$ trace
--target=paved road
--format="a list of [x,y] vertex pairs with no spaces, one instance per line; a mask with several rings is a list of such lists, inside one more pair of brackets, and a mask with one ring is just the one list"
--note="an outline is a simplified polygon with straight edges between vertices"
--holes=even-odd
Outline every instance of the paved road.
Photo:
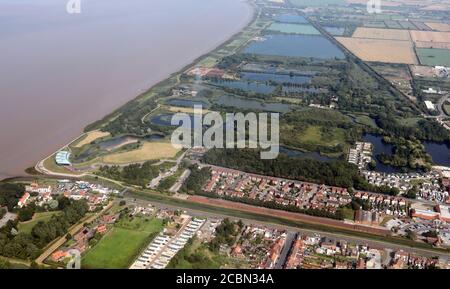
[[279,257],[275,266],[275,269],[282,269],[283,267],[286,262],[288,255],[293,244],[296,236],[296,232],[289,231],[287,234],[286,238],[285,243]]
[[181,187],[185,181],[189,176],[191,172],[189,169],[186,169],[182,174],[177,181],[169,190],[169,192],[174,193],[178,192],[178,191]]

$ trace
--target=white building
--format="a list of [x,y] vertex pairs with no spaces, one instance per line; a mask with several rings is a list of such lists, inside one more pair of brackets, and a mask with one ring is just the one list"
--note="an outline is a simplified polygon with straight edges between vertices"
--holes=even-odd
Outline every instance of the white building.
[[432,111],[436,110],[436,108],[434,104],[430,101],[428,101],[428,100],[424,102],[428,110]]

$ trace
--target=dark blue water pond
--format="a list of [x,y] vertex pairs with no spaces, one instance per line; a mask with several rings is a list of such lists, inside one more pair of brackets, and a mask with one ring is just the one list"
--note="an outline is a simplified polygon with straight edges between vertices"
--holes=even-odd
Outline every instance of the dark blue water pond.
[[236,81],[220,80],[211,81],[214,85],[235,89],[239,89],[242,90],[246,92],[250,92],[262,94],[269,94],[273,92],[275,90],[276,86],[266,84],[262,83],[253,82],[245,81]]
[[291,110],[289,105],[281,103],[265,103],[261,101],[252,99],[246,99],[229,95],[222,95],[216,102],[216,104],[230,107],[234,107],[244,109],[250,109],[267,111],[283,113],[288,112]]
[[442,166],[446,166],[450,167],[450,148],[447,144],[443,143],[429,142],[425,142],[423,143],[428,154],[430,154],[434,163],[437,165]]
[[165,103],[172,106],[185,107],[192,107],[195,105],[203,105],[201,106],[206,107],[209,105],[205,102],[200,100],[182,99],[169,99],[171,100],[167,100]]
[[252,42],[248,47],[244,49],[244,53],[254,54],[296,57],[301,57],[327,59],[339,58],[341,59],[345,57],[341,50],[326,38],[322,36],[300,35],[280,35],[268,35],[265,40]]
[[285,74],[262,73],[252,72],[242,72],[241,74],[241,78],[245,80],[258,81],[264,82],[269,81],[275,82],[278,83],[284,83],[301,84],[310,83],[311,77]]
[[387,173],[395,173],[400,172],[402,171],[398,168],[383,164],[378,160],[377,156],[381,154],[392,155],[393,151],[393,146],[390,144],[384,142],[382,137],[380,136],[375,135],[371,134],[367,134],[363,136],[363,141],[365,142],[369,142],[373,144],[373,153],[372,157],[376,162],[376,166],[375,171]]
[[297,23],[304,24],[309,22],[302,16],[294,14],[283,14],[275,17],[274,20],[278,22],[289,23]]

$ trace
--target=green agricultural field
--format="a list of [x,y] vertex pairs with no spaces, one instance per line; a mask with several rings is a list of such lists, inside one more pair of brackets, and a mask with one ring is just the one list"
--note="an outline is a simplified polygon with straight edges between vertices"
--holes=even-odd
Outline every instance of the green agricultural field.
[[422,65],[433,66],[450,66],[450,50],[446,49],[438,49],[432,48],[434,49],[426,48],[417,48],[416,51],[418,57],[420,62]]
[[303,24],[283,23],[274,23],[266,30],[272,31],[290,34],[312,35],[321,35],[321,33],[311,25],[307,24]]
[[47,212],[35,213],[35,214],[31,220],[24,222],[18,224],[18,228],[20,233],[31,233],[32,228],[40,221],[45,222],[49,220],[54,215],[60,213],[57,211],[53,212]]
[[99,243],[89,250],[82,260],[82,268],[96,268],[115,269],[128,268],[141,251],[163,228],[163,221],[159,219],[148,219],[139,217],[134,219],[122,220],[118,222],[113,229],[104,236]]

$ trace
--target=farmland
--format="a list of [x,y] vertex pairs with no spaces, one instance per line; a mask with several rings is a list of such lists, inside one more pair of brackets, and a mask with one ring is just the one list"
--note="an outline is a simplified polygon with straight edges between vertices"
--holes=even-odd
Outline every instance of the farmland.
[[391,63],[416,64],[417,62],[412,43],[405,41],[392,40],[374,39],[353,38],[337,37],[337,40],[359,58],[365,61],[371,61]]
[[418,57],[422,65],[435,66],[443,65],[446,66],[450,66],[450,50],[444,49],[432,49],[422,48],[418,48],[416,49]]
[[450,32],[450,25],[446,23],[426,23],[427,26],[434,30],[439,31],[446,32]]
[[393,29],[384,29],[372,28],[358,27],[354,33],[352,37],[355,38],[379,39],[392,40],[398,40],[409,41],[411,40],[409,31],[405,30]]
[[450,32],[445,32],[425,31],[411,31],[411,37],[414,42],[443,42],[447,43],[450,42]]

